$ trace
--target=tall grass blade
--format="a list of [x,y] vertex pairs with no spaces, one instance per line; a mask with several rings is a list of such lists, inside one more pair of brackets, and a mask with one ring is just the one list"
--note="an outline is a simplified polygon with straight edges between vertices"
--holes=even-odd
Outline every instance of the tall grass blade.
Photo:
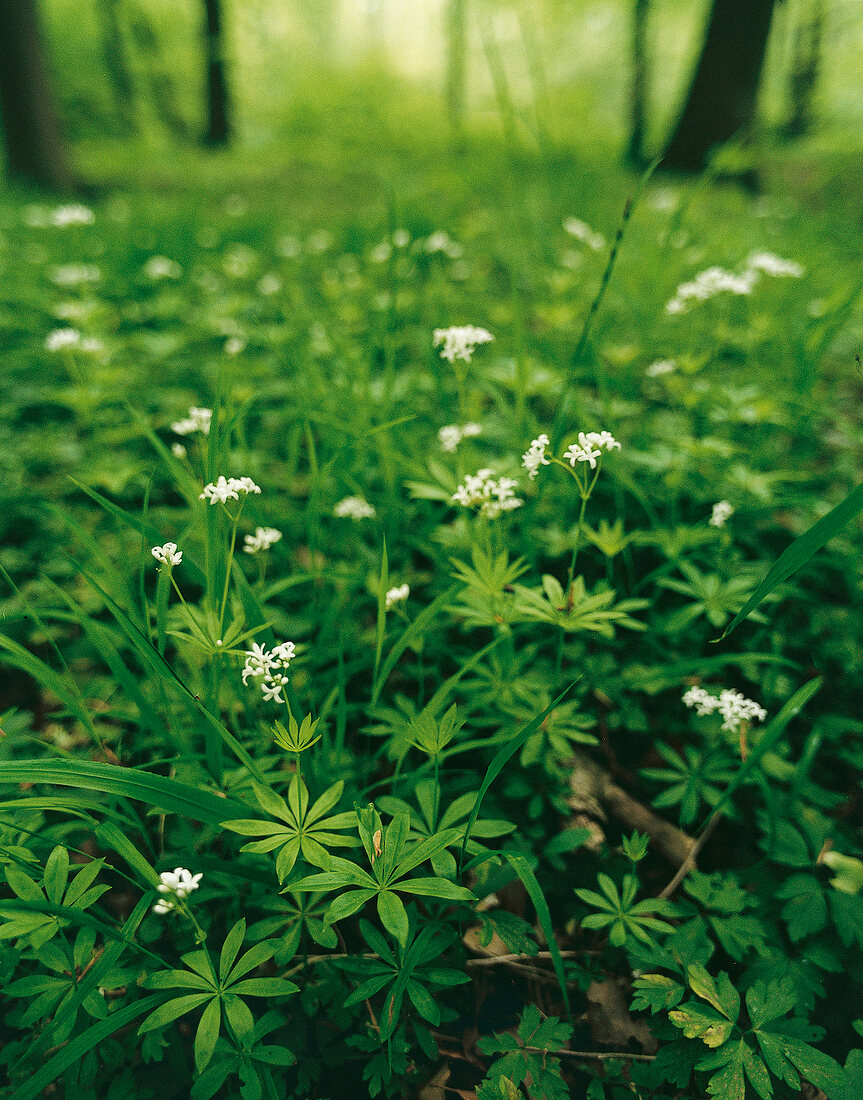
[[71,760],[48,762],[40,760],[0,761],[0,783],[16,784],[20,783],[60,785],[100,791],[116,796],[131,798],[170,814],[176,814],[216,826],[225,820],[248,815],[248,807],[230,798],[158,775],[110,764]]
[[760,604],[765,597],[786,580],[804,564],[863,509],[863,483],[861,483],[838,505],[814,524],[808,531],[793,541],[779,557],[747,601],[731,621],[717,641],[721,641]]
[[546,940],[568,1017],[572,1018],[562,957],[556,938],[547,901],[527,859],[522,854],[504,852],[503,855],[523,883],[535,910],[540,927]]

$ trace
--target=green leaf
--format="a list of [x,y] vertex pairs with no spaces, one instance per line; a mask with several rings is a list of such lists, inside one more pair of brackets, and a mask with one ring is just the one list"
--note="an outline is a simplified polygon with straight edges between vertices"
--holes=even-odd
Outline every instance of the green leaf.
[[69,858],[68,851],[62,846],[58,844],[52,851],[46,863],[44,878],[44,888],[48,900],[59,905],[63,899],[68,879],[69,867]]
[[211,992],[192,994],[172,999],[164,1003],[147,1017],[139,1027],[137,1034],[141,1035],[164,1026],[206,1002],[213,1000],[213,993]]
[[219,975],[221,980],[224,984],[236,959],[245,936],[246,926],[245,918],[241,918],[232,928],[224,940],[220,955],[219,968]]
[[863,484],[856,487],[843,501],[818,521],[806,532],[793,541],[779,557],[738,613],[734,617],[718,640],[722,640],[763,601],[765,597],[794,573],[863,509]]
[[208,1004],[203,1013],[197,1029],[194,1045],[194,1049],[196,1069],[199,1074],[205,1069],[212,1057],[219,1034],[221,1023],[221,1007],[219,999],[215,998]]
[[678,1009],[669,1012],[669,1018],[675,1026],[682,1030],[686,1038],[699,1038],[710,1048],[719,1047],[727,1041],[733,1031],[733,1023],[712,1010],[699,1005],[695,1002],[689,1002]]
[[325,918],[325,922],[330,925],[351,915],[364,906],[379,891],[371,889],[357,889],[341,895],[334,900],[330,905]]
[[403,903],[399,897],[391,891],[383,890],[378,894],[377,903],[378,914],[383,925],[401,945],[403,949],[406,948],[409,931],[408,917]]
[[231,987],[231,993],[244,996],[280,997],[299,992],[299,987],[292,982],[282,978],[250,978],[239,982]]

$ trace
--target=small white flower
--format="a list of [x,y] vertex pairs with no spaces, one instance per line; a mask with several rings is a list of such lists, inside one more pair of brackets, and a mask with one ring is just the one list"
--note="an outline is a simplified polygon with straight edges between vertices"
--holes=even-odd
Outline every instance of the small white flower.
[[603,449],[607,451],[621,448],[621,444],[607,431],[600,432],[578,433],[578,442],[571,444],[562,457],[569,461],[571,466],[575,467],[576,462],[588,462],[592,470],[596,469],[597,459],[601,457]]
[[724,526],[726,522],[734,512],[734,507],[727,501],[723,500],[713,505],[711,518],[708,520],[710,526],[720,528]]
[[370,258],[374,263],[385,263],[392,257],[392,244],[388,241],[382,241],[371,249]]
[[697,274],[694,280],[678,286],[675,296],[666,306],[666,311],[670,313],[679,313],[684,311],[688,302],[693,299],[703,301],[720,292],[728,292],[739,295],[750,295],[759,278],[759,270],[751,265],[739,275],[716,266],[707,269]]
[[573,236],[578,240],[586,244],[595,251],[603,249],[606,243],[604,238],[593,230],[588,224],[581,220],[573,217],[564,221],[563,226],[566,232]]
[[171,452],[175,458],[184,459],[187,454],[187,450],[185,446],[178,442],[174,442],[171,446]]
[[394,587],[388,590],[385,595],[385,606],[386,610],[390,610],[394,605],[407,599],[410,593],[410,586],[406,583],[399,586]]
[[697,714],[702,716],[711,714],[718,710],[723,719],[721,730],[732,733],[738,732],[741,723],[756,720],[763,721],[767,716],[766,712],[760,705],[744,697],[741,693],[728,689],[722,690],[717,698],[701,687],[692,687],[683,695],[682,700],[687,707],[695,708]]
[[190,407],[188,418],[175,422],[170,425],[172,431],[180,435],[187,435],[198,431],[205,435],[209,435],[212,418],[212,410],[206,408]]
[[53,268],[50,274],[51,281],[62,287],[73,287],[84,283],[97,281],[102,277],[99,268],[93,265],[77,264],[69,264]]
[[549,465],[550,461],[545,455],[545,451],[549,444],[549,438],[547,434],[543,433],[532,441],[528,450],[522,457],[522,464],[527,471],[530,479],[535,479],[539,471],[540,465]]
[[50,215],[51,225],[57,228],[63,228],[74,225],[89,225],[94,223],[95,218],[92,210],[80,204],[70,204],[55,208]]
[[450,453],[455,452],[463,436],[462,429],[456,425],[447,425],[438,430],[438,438],[442,448],[446,452]]
[[798,263],[784,259],[768,252],[752,252],[746,262],[749,269],[763,272],[768,275],[775,277],[790,277],[801,278],[805,273],[805,269]]
[[466,475],[462,484],[451,497],[451,501],[476,510],[488,519],[497,518],[503,511],[510,511],[522,506],[525,501],[516,497],[514,491],[518,483],[514,479],[506,477],[496,478],[495,470],[488,468],[480,469],[475,475]]
[[697,686],[691,688],[683,695],[682,700],[685,706],[691,709],[694,708],[697,714],[702,716],[711,714],[719,705],[719,700],[710,694],[706,689]]
[[244,535],[244,551],[251,554],[255,554],[267,550],[282,538],[282,532],[272,528],[257,527],[254,535]]
[[105,349],[104,343],[100,339],[93,337],[85,337],[81,339],[79,347],[82,352],[90,354],[101,354]]
[[153,912],[163,915],[176,909],[178,901],[186,898],[195,890],[199,888],[202,872],[192,876],[190,871],[182,867],[178,867],[173,871],[160,872],[161,883],[157,887],[157,891],[164,896],[153,906]]
[[260,494],[261,489],[248,477],[226,479],[223,475],[218,478],[217,482],[208,484],[199,496],[201,500],[209,499],[211,504],[220,503],[225,503],[230,499],[239,500],[239,492]]
[[482,433],[482,425],[471,422],[461,426],[461,433],[464,438],[476,437]]
[[367,518],[373,518],[376,514],[374,507],[361,497],[355,496],[349,496],[340,501],[334,506],[333,515],[339,518],[350,518],[357,521]]
[[765,710],[755,702],[744,697],[741,693],[726,689],[720,693],[718,709],[724,720],[722,726],[723,731],[736,733],[742,721],[751,722],[754,718],[762,722],[767,715]]
[[151,552],[156,560],[170,567],[180,564],[182,560],[182,552],[178,551],[177,544],[172,542],[167,542],[162,546],[152,548]]
[[405,249],[409,244],[411,239],[410,234],[406,229],[398,229],[394,231],[392,239],[395,247]]
[[54,329],[46,338],[45,343],[46,350],[56,352],[68,349],[81,347],[81,335],[79,331],[73,328]]
[[654,362],[647,367],[645,372],[648,377],[657,377],[674,372],[677,367],[676,363],[672,360],[659,360]]
[[284,704],[285,700],[281,695],[282,690],[289,680],[287,670],[295,654],[295,644],[290,641],[278,644],[268,651],[260,644],[254,642],[251,650],[245,652],[245,663],[242,673],[243,684],[247,684],[249,677],[261,677],[261,691],[265,700]]
[[182,269],[178,263],[162,255],[152,255],[143,267],[144,274],[150,279],[154,281],[169,279],[175,280],[180,278],[182,274]]
[[450,238],[446,232],[442,231],[436,231],[429,236],[424,243],[424,249],[429,254],[442,253],[450,259],[457,260],[462,258],[464,250],[462,246]]
[[269,272],[262,276],[257,285],[258,292],[264,296],[271,296],[277,294],[282,288],[282,281],[275,273]]
[[487,330],[470,325],[468,326],[454,326],[444,329],[435,329],[433,335],[433,346],[444,345],[439,355],[452,364],[457,358],[469,363],[477,345],[492,341],[494,338]]
[[241,353],[246,348],[247,344],[246,340],[236,336],[230,336],[225,342],[223,349],[226,355],[235,356]]

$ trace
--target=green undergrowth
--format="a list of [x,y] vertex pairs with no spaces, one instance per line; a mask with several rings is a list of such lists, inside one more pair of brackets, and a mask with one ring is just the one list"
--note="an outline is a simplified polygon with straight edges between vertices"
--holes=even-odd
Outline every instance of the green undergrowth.
[[[89,218],[27,194],[0,202],[0,566],[0,784],[2,1054],[8,1097],[257,1097],[438,1096],[679,1100],[790,1097],[811,1086],[833,1100],[850,1100],[861,1087],[859,996],[863,915],[859,824],[863,623],[860,613],[860,273],[839,220],[783,186],[755,198],[715,183],[630,177],[558,140],[541,145],[525,127],[515,145],[477,127],[456,154],[428,105],[406,126],[372,107],[351,137],[329,101],[278,150],[204,155],[79,146],[78,165],[99,187]],[[715,266],[730,287],[697,297],[683,287]],[[484,331],[451,335],[452,356],[434,330],[473,325]]]

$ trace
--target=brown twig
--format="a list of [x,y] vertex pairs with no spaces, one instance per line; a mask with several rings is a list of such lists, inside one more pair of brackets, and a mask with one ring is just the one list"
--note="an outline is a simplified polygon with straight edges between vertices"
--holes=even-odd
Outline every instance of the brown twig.
[[721,816],[721,813],[714,813],[709,820],[701,835],[694,842],[690,851],[681,863],[673,877],[657,897],[664,899],[670,897],[676,890],[686,876],[695,866],[697,857],[717,826]]

